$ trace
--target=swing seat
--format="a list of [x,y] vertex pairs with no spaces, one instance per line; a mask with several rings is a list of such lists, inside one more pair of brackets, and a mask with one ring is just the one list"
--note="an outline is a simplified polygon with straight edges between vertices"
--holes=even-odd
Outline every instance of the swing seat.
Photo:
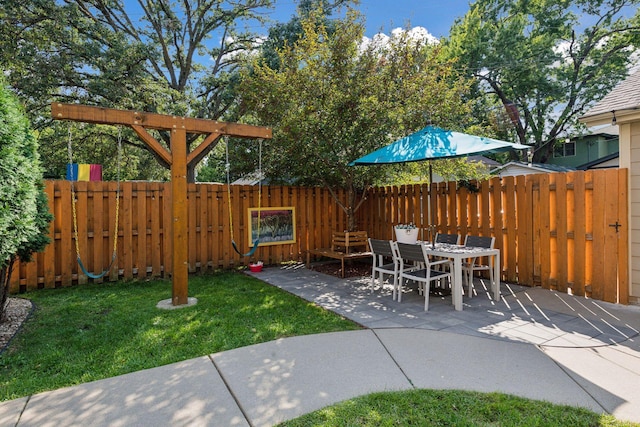
[[88,277],[92,279],[100,279],[107,275],[111,270],[114,264],[117,257],[117,255],[114,251],[111,262],[107,268],[101,273],[97,274],[92,273],[87,270],[82,261],[80,256],[77,257],[77,261],[80,268],[83,273]]
[[238,248],[236,243],[233,239],[232,242],[232,246],[235,251],[240,255],[246,257],[252,256],[255,252],[257,249],[259,245],[259,239],[255,239],[253,243],[253,246],[250,251],[246,253],[242,253]]

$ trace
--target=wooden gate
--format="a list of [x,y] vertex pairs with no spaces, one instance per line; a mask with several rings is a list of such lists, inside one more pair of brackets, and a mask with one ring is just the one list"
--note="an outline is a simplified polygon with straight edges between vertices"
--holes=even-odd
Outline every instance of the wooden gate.
[[528,180],[528,191],[530,199],[531,220],[528,226],[532,235],[531,250],[533,261],[532,284],[538,284],[547,289],[553,289],[578,295],[587,295],[595,299],[617,303],[628,304],[628,201],[626,169],[609,169],[611,170],[533,175]]

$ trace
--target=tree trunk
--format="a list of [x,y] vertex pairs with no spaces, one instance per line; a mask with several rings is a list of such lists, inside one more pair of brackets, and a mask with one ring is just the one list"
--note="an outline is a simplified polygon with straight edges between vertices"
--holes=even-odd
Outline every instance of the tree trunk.
[[196,175],[195,164],[189,164],[191,165],[187,165],[187,182],[190,183],[195,183],[196,181]]
[[0,269],[0,324],[6,320],[6,311],[7,303],[9,292],[9,285],[12,271],[15,259],[13,256],[8,263],[4,268]]
[[353,188],[349,188],[347,194],[348,201],[348,205],[346,208],[347,223],[348,231],[358,231],[356,222],[354,205],[355,207],[355,200],[356,194]]
[[369,187],[363,191],[360,199],[356,203],[357,195],[357,190],[352,186],[347,187],[347,205],[343,204],[338,198],[337,194],[334,192],[333,188],[325,183],[325,188],[327,188],[336,203],[345,213],[347,217],[347,231],[358,231],[355,217],[355,213],[366,199],[366,195]]

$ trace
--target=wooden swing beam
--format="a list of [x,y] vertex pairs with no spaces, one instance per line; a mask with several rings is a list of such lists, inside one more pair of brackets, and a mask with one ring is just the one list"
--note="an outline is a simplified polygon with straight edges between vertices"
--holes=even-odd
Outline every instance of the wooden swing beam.
[[[188,254],[187,167],[194,162],[198,162],[204,153],[214,146],[221,137],[225,135],[237,137],[270,139],[273,135],[270,128],[233,123],[228,123],[209,120],[151,113],[111,109],[84,105],[51,103],[51,112],[53,119],[74,121],[98,124],[129,126],[150,149],[171,166],[172,208],[172,246],[173,250],[172,265],[172,304],[175,306],[188,304]],[[152,135],[148,133],[147,129],[170,131],[170,151],[161,145]],[[203,141],[189,153],[187,149],[187,134],[203,134],[207,135]]]

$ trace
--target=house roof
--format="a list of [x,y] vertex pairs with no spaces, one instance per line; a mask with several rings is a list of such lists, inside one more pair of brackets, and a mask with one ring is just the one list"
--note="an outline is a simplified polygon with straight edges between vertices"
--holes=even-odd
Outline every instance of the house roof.
[[620,83],[616,87],[594,106],[584,115],[579,120],[587,122],[592,121],[600,116],[611,121],[614,116],[614,111],[617,119],[624,115],[634,111],[640,109],[640,72],[635,72]]
[[480,162],[484,164],[486,166],[491,167],[500,166],[500,163],[487,157],[480,155],[474,155],[472,156],[468,156],[466,159],[467,161]]
[[607,125],[600,127],[596,128],[592,128],[586,133],[582,137],[596,136],[601,135],[608,136],[612,136],[619,137],[619,126],[615,125]]
[[[258,171],[254,171],[236,180],[231,183],[233,185],[257,185],[260,181],[264,179],[264,174]],[[264,185],[264,180],[263,182]]]
[[618,167],[612,160],[619,158],[619,153],[616,152],[606,156],[584,164],[577,166],[577,170],[585,170],[597,168],[605,168],[603,167],[611,168]]
[[[512,161],[492,170],[491,175],[500,175],[505,174],[506,171],[521,171],[517,175],[529,173],[538,173],[561,172],[566,172],[575,171],[575,169],[570,167],[550,164],[530,163],[516,161]],[[512,173],[507,173],[507,175],[515,175]]]

